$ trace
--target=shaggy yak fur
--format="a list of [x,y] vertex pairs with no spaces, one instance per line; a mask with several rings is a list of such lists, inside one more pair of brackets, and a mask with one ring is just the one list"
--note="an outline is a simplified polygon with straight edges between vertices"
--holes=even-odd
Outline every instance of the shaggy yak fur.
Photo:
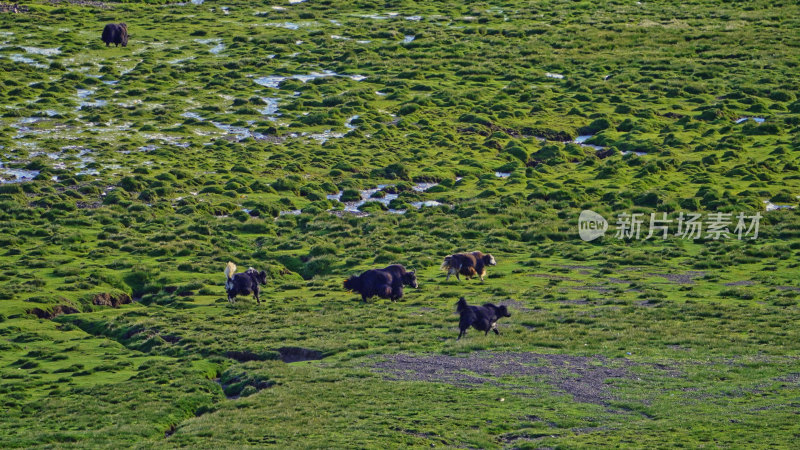
[[260,300],[259,296],[260,290],[259,285],[265,285],[267,276],[266,271],[257,271],[251,267],[246,271],[242,273],[238,273],[234,274],[236,267],[234,264],[229,262],[225,270],[227,280],[225,286],[229,302],[233,303],[234,298],[239,295],[248,295],[252,293],[258,304],[260,304]]
[[447,271],[446,282],[451,274],[455,274],[457,279],[460,281],[459,274],[468,278],[468,279],[478,275],[483,283],[486,272],[486,267],[496,265],[496,259],[490,254],[484,254],[479,251],[468,253],[460,253],[447,256],[440,268]]
[[415,271],[408,272],[402,265],[391,265],[383,269],[371,269],[357,276],[352,276],[344,282],[343,286],[347,290],[354,291],[360,293],[364,302],[369,298],[373,296],[389,299],[395,301],[403,297],[403,285],[415,287],[418,287]]
[[126,48],[128,41],[128,35],[126,23],[111,23],[106,25],[103,30],[101,39],[108,47],[110,43],[114,43],[117,46],[121,45]]
[[491,303],[487,303],[482,306],[472,306],[468,305],[464,297],[461,297],[457,303],[457,311],[460,315],[460,321],[459,325],[460,331],[457,341],[466,333],[467,329],[471,326],[480,331],[485,331],[485,336],[491,331],[498,335],[500,334],[497,328],[497,322],[500,318],[511,316],[505,305],[498,306]]

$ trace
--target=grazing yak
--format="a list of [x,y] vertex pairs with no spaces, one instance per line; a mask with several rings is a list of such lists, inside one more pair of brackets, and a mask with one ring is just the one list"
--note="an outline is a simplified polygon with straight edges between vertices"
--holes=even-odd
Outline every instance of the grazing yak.
[[126,48],[128,41],[128,33],[126,23],[112,23],[105,25],[102,34],[102,41],[105,42],[107,47],[112,43],[113,43],[117,46],[121,45]]
[[512,317],[505,305],[498,306],[491,303],[487,303],[482,306],[472,306],[468,305],[464,297],[461,297],[457,303],[457,311],[460,315],[460,321],[459,325],[460,331],[457,341],[465,334],[467,329],[471,326],[480,331],[485,331],[485,336],[491,331],[498,335],[500,334],[497,328],[497,321],[503,317]]
[[446,282],[451,274],[455,274],[457,279],[460,281],[459,274],[463,275],[468,278],[478,275],[483,283],[486,272],[486,266],[492,266],[496,265],[496,259],[490,254],[484,254],[479,251],[468,253],[460,253],[446,256],[440,268],[447,271]]
[[257,271],[251,267],[246,272],[235,274],[236,266],[233,262],[228,262],[224,271],[226,278],[226,282],[225,286],[229,302],[233,303],[234,298],[238,295],[247,295],[252,293],[259,305],[260,301],[259,295],[260,291],[259,285],[265,285],[267,275],[265,271]]
[[373,296],[377,296],[395,301],[403,297],[403,285],[411,286],[418,289],[418,284],[414,270],[409,272],[401,265],[394,264],[382,269],[371,269],[357,276],[355,275],[344,281],[343,285],[346,290],[353,291],[360,293],[364,302],[369,298]]

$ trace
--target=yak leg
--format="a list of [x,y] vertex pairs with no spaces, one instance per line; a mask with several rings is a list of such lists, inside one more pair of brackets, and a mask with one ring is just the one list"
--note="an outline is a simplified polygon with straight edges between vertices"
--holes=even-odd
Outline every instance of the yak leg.
[[378,285],[377,290],[377,294],[380,298],[384,298],[394,300],[393,295],[393,290],[390,284],[383,284],[382,285]]
[[392,291],[391,300],[394,301],[399,300],[403,295],[403,290],[402,285],[392,289]]
[[260,291],[257,285],[253,292],[254,297],[257,301],[257,304],[261,305],[260,304],[260,300],[259,295]]
[[460,339],[464,334],[465,336],[466,330],[466,329],[461,329],[458,337],[457,340],[461,340]]

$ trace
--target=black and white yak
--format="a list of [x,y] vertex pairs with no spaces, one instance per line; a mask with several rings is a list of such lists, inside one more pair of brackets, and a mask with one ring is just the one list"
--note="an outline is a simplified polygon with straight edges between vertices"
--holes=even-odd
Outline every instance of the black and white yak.
[[457,279],[460,281],[459,274],[464,275],[468,279],[478,275],[482,283],[486,274],[486,266],[493,266],[497,264],[495,258],[490,254],[484,254],[479,251],[468,253],[460,253],[446,256],[440,268],[447,271],[446,281],[449,280],[450,275],[455,274]]
[[252,294],[260,305],[260,299],[259,297],[260,289],[259,285],[265,285],[267,276],[266,271],[257,271],[251,267],[246,271],[242,273],[235,273],[236,269],[236,265],[232,262],[228,262],[224,271],[226,278],[225,286],[229,302],[233,303],[234,298],[239,295],[247,295]]

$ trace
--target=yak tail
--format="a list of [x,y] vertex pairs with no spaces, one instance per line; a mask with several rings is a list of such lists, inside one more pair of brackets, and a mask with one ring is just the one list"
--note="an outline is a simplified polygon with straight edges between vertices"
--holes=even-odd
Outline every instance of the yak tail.
[[226,266],[224,270],[225,275],[228,280],[232,279],[236,271],[236,265],[233,263],[229,261]]
[[457,307],[457,312],[460,313],[467,309],[468,305],[464,297],[461,297],[458,301],[456,305]]
[[452,267],[451,266],[452,255],[444,257],[444,262],[443,262],[440,268],[442,270],[448,270]]

